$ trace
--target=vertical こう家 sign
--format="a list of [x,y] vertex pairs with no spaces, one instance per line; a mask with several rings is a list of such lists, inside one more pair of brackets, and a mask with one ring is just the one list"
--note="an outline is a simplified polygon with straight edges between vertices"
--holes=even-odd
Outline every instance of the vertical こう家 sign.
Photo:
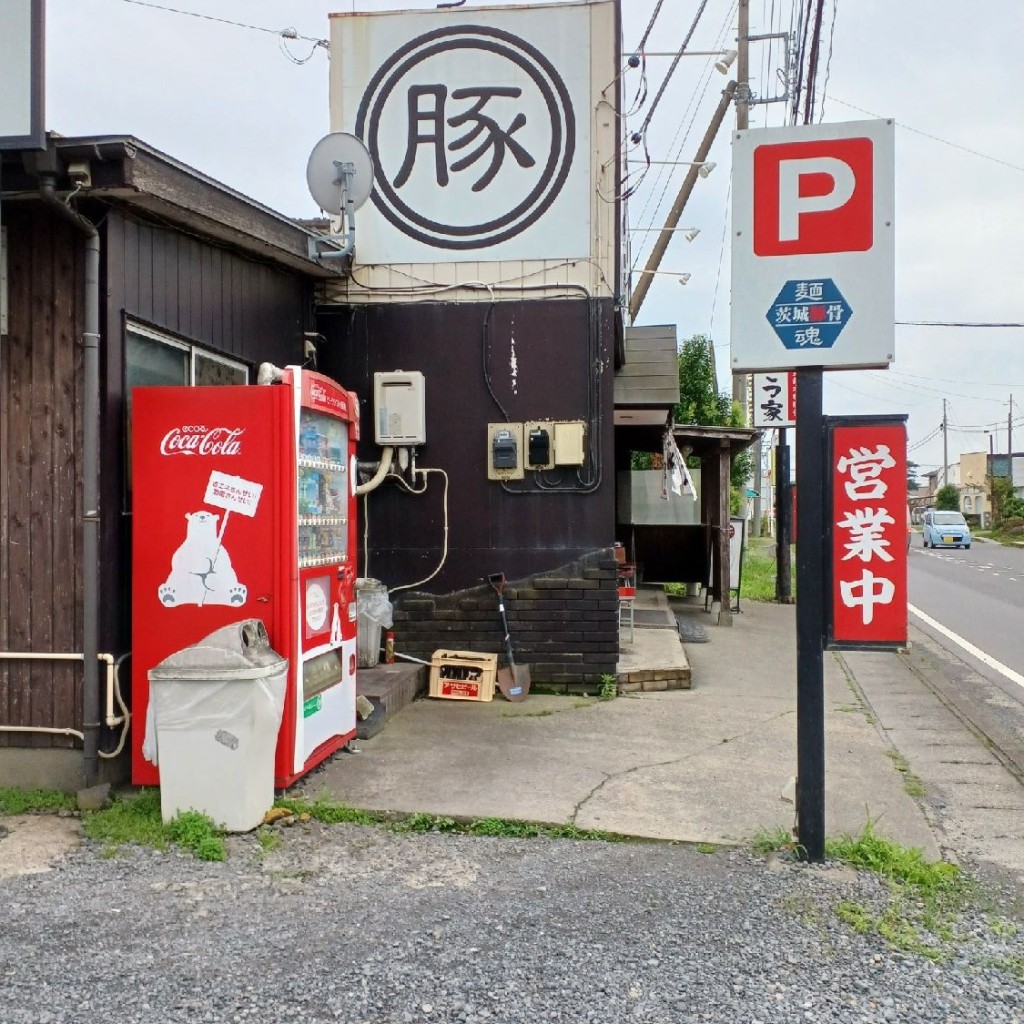
[[826,647],[831,650],[905,646],[907,640],[906,449],[905,417],[878,419],[855,418],[827,419],[829,471],[831,475],[830,513],[825,526],[831,581]]
[[775,373],[754,374],[752,382],[753,426],[761,428],[778,428],[796,426],[796,373],[780,371]]

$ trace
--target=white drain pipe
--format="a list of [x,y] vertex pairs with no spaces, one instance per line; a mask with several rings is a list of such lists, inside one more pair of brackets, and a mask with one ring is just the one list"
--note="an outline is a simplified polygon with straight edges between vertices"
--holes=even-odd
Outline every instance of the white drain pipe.
[[[113,655],[99,651],[96,658],[106,664],[106,711],[104,723],[111,728],[124,724],[121,741],[113,753],[98,751],[99,756],[110,758],[120,753],[130,720],[130,714],[121,696],[116,663]],[[0,651],[0,660],[21,661],[72,661],[85,662],[85,653],[41,652],[16,652]],[[85,736],[83,731],[74,728],[0,725],[0,732],[11,733],[31,733],[72,736],[84,742]],[[114,711],[115,699],[123,712],[118,716]]]

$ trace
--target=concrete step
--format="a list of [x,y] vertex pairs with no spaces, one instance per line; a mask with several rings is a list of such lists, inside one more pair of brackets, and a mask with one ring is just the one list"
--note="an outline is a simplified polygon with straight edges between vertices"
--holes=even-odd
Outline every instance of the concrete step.
[[391,718],[419,696],[426,692],[429,680],[429,667],[414,664],[397,662],[393,664],[381,664],[375,667],[358,669],[356,676],[356,692],[370,700],[374,707],[373,713],[366,719],[357,721],[357,736],[362,740],[368,739],[380,732]]

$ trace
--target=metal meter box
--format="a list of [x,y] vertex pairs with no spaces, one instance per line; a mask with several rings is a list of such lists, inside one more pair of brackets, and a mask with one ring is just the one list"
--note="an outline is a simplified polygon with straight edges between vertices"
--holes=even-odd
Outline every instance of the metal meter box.
[[522,423],[490,423],[488,427],[487,452],[487,476],[489,480],[520,480],[525,478],[523,455],[523,445],[524,439]]
[[378,445],[409,446],[425,444],[425,380],[421,371],[396,371],[374,372],[374,412],[375,440]]
[[585,424],[581,421],[563,421],[554,423],[554,461],[556,465],[582,465],[585,460]]

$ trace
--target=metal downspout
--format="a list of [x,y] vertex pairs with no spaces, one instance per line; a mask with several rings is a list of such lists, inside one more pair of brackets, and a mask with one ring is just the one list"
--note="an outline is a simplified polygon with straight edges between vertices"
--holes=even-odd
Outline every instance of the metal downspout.
[[86,785],[91,785],[98,776],[99,708],[98,619],[99,593],[98,561],[100,520],[99,495],[99,290],[100,244],[99,233],[93,224],[59,199],[55,192],[55,174],[42,174],[40,178],[40,195],[46,203],[85,234],[83,362],[83,473],[82,499],[83,553],[83,651],[84,659],[83,692],[84,773]]

